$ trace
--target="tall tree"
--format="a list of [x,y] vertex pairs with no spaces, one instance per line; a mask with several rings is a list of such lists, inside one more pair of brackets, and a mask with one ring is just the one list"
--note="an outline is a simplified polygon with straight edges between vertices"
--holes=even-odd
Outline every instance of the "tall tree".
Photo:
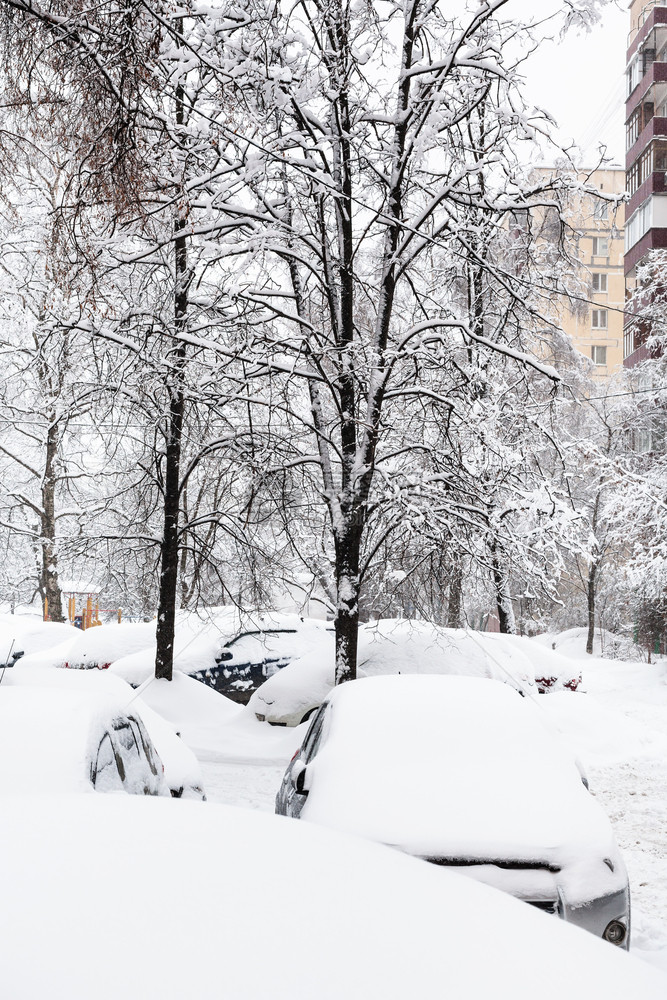
[[[429,399],[433,417],[447,427],[453,412],[469,410],[470,400],[485,408],[480,379],[497,354],[513,365],[519,382],[529,369],[552,381],[556,372],[525,351],[520,328],[533,325],[540,311],[530,287],[536,277],[493,252],[493,239],[518,215],[552,203],[553,179],[527,180],[516,150],[536,139],[545,119],[526,108],[520,96],[518,67],[507,53],[523,26],[498,19],[507,2],[488,3],[456,18],[427,0],[406,0],[399,8],[314,1],[270,11],[262,34],[274,40],[267,52],[263,95],[270,113],[264,131],[252,144],[252,163],[261,157],[262,169],[253,172],[254,213],[263,221],[262,248],[270,265],[241,291],[248,302],[264,301],[275,322],[256,333],[257,376],[276,375],[287,367],[292,385],[306,385],[307,402],[294,390],[289,419],[305,433],[291,461],[317,469],[320,499],[328,511],[336,589],[337,681],[354,678],[361,586],[386,535],[406,524],[401,514],[378,519],[400,497],[408,501],[425,464],[413,460],[432,446],[413,432]],[[455,287],[441,284],[454,258],[466,262],[469,308],[461,310]],[[494,572],[499,592],[504,592],[505,559],[498,553]],[[497,308],[490,295],[500,296],[503,308]],[[506,597],[500,603],[511,614]]]

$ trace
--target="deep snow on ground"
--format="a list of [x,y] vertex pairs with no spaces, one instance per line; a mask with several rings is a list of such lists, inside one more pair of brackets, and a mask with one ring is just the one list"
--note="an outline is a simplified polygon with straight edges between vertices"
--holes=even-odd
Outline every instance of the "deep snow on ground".
[[[652,665],[591,658],[575,647],[571,652],[581,665],[584,690],[539,696],[537,700],[585,765],[592,791],[611,818],[629,872],[633,905],[632,951],[667,972],[667,662]],[[285,766],[305,732],[306,725],[293,730],[276,729],[249,720],[247,710],[241,710],[219,736],[217,749],[210,738],[206,748],[197,747],[209,800],[273,812],[274,798]]]
[[441,868],[426,865],[381,845],[341,836],[325,828],[223,806],[142,796],[87,795],[5,797],[0,832],[2,995],[10,1000],[186,1000],[313,1000],[398,1000],[437,997],[506,1000],[635,1000],[664,1000],[667,979],[655,969],[596,939],[488,887]]
[[[581,692],[564,691],[535,698],[579,757],[588,772],[591,789],[611,817],[629,872],[633,898],[633,951],[667,972],[667,661],[651,664],[585,657],[583,630],[571,630],[557,649],[572,658],[575,671],[584,673]],[[200,759],[208,800],[271,812],[284,768],[303,738],[307,725],[292,729],[273,727],[258,722],[252,713],[181,673],[174,683],[150,681],[130,698],[143,700],[176,727]],[[27,656],[7,672],[6,682],[40,683],[38,664],[48,671],[59,655],[62,641],[73,642],[68,626],[51,626],[0,615],[0,637],[8,649],[19,638]],[[122,681],[110,676],[111,671],[89,671],[86,680]],[[550,643],[560,637],[547,637]]]

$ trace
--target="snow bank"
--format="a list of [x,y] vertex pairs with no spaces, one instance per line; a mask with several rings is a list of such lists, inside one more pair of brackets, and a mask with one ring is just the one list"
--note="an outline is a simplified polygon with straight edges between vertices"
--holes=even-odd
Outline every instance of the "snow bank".
[[0,662],[5,662],[11,651],[23,651],[27,657],[33,654],[48,653],[56,646],[73,641],[79,631],[69,624],[46,622],[35,616],[22,616],[3,614],[0,617]]
[[6,801],[0,832],[0,882],[2,890],[3,991],[19,1000],[40,1000],[57,992],[71,1000],[179,1000],[183,998],[251,1000],[326,1000],[447,996],[507,1000],[588,1000],[599,995],[607,1000],[664,1000],[667,977],[593,937],[484,886],[372,844],[341,837],[313,826],[222,806],[133,797],[83,796]]
[[139,698],[175,728],[189,746],[207,746],[210,740],[214,741],[222,728],[242,710],[236,704],[207,686],[178,671],[174,671],[173,681],[151,679],[143,684],[136,692]]
[[[644,650],[628,638],[603,629],[595,629],[593,652],[594,656],[617,660],[635,661],[644,660]],[[560,633],[546,633],[534,637],[531,641],[535,643],[551,648],[563,656],[575,659],[582,659],[586,657],[586,649],[588,630],[585,626],[567,630]]]

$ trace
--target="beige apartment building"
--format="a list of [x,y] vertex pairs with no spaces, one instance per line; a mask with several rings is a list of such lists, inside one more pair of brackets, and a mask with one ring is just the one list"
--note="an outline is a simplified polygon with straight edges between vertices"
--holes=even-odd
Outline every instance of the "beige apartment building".
[[[575,252],[581,264],[581,276],[584,292],[581,300],[571,308],[565,305],[560,306],[558,318],[563,330],[568,334],[577,350],[593,362],[593,376],[605,377],[621,369],[623,362],[623,337],[625,290],[624,265],[624,204],[614,205],[594,196],[582,196],[573,199],[563,211],[568,223],[578,235]],[[624,169],[612,167],[595,171],[586,180],[602,193],[623,194],[626,189],[626,178]]]

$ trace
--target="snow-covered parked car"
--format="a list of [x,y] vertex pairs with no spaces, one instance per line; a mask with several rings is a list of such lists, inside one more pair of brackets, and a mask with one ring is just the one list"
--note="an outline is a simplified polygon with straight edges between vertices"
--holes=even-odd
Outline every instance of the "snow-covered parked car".
[[32,687],[3,687],[0,691],[0,793],[119,791],[143,795],[168,794],[160,758],[139,716],[128,710],[117,700],[102,696]]
[[66,650],[67,644],[74,641],[80,632],[71,625],[66,623],[44,622],[38,615],[0,614],[0,664],[10,663],[18,658],[17,654],[28,657],[41,655],[61,646]]
[[[645,660],[645,650],[630,637],[618,634],[605,629],[596,628],[593,640],[593,656],[608,659],[623,660],[631,662]],[[587,658],[586,649],[588,634],[588,627],[575,627],[559,633],[548,633],[536,635],[532,641],[557,652],[560,656],[576,660]]]
[[18,689],[37,692],[34,696],[36,705],[38,698],[57,699],[62,696],[73,698],[80,696],[91,701],[95,698],[113,702],[121,712],[131,715],[148,734],[150,745],[156,750],[164,776],[165,788],[174,797],[206,799],[200,765],[194,754],[178,735],[175,726],[149,707],[125,681],[107,671],[87,670],[68,671],[27,665],[21,660],[17,666],[4,680],[0,689],[0,701],[6,692]]
[[155,622],[128,623],[110,623],[84,630],[76,630],[75,637],[64,658],[58,665],[73,669],[106,669],[115,661],[122,657],[151,647],[155,639]]
[[[186,802],[176,809],[163,799],[93,795],[72,797],[62,810],[43,797],[4,802],[0,836],[2,986],[5,997],[38,1000],[54,996],[75,1000],[175,1000],[179,998],[247,1000],[371,1000],[427,1000],[434,997],[505,1000],[664,1000],[667,980],[663,972],[481,884],[357,838],[343,837],[313,824],[291,822],[253,810]],[[224,963],[220,951],[221,928],[224,932]]]
[[[225,607],[207,609],[203,613],[179,612],[177,617],[174,650],[174,669],[193,677],[237,703],[246,704],[254,690],[274,673],[295,659],[312,651],[333,650],[333,627],[331,623],[284,613],[252,611]],[[139,686],[153,675],[155,658],[155,623],[149,626],[132,626],[137,630],[149,627],[146,640],[131,647],[126,633],[127,650],[105,647],[103,635],[77,643],[81,650],[85,648],[87,663],[107,665],[109,655],[110,671],[134,686]],[[115,628],[118,642],[123,636],[123,625],[105,627],[91,631],[102,633],[104,628]],[[141,639],[141,631],[135,633]]]
[[630,931],[630,903],[627,873],[607,816],[584,785],[575,761],[543,721],[538,706],[503,683],[468,677],[388,676],[355,681],[336,688],[321,705],[285,774],[276,799],[276,812],[376,840],[491,885],[627,949]]
[[[528,654],[533,651],[529,639],[524,649],[520,644],[496,641],[498,637],[488,633],[448,629],[420,621],[386,619],[360,626],[359,633],[358,672],[359,677],[389,674],[448,674],[477,676],[501,680],[525,693],[535,691],[534,664]],[[267,680],[250,699],[249,708],[259,720],[275,725],[295,726],[308,720],[334,686],[334,650],[332,642],[295,661]]]
[[492,649],[494,644],[505,649],[517,649],[530,663],[538,693],[547,694],[559,691],[577,691],[582,681],[582,675],[579,664],[567,656],[536,642],[532,637],[494,633],[487,633],[486,638]]
[[179,734],[168,721],[163,718],[142,701],[139,709],[141,717],[163,764],[165,779],[172,797],[177,798],[206,800],[200,764],[192,750],[184,743]]
[[332,624],[321,620],[304,618],[297,615],[272,612],[247,612],[236,616],[235,627],[221,643],[214,664],[202,670],[187,672],[240,704],[246,704],[255,690],[269,678],[294,660],[310,653],[322,655],[323,651],[333,650],[334,636]]

